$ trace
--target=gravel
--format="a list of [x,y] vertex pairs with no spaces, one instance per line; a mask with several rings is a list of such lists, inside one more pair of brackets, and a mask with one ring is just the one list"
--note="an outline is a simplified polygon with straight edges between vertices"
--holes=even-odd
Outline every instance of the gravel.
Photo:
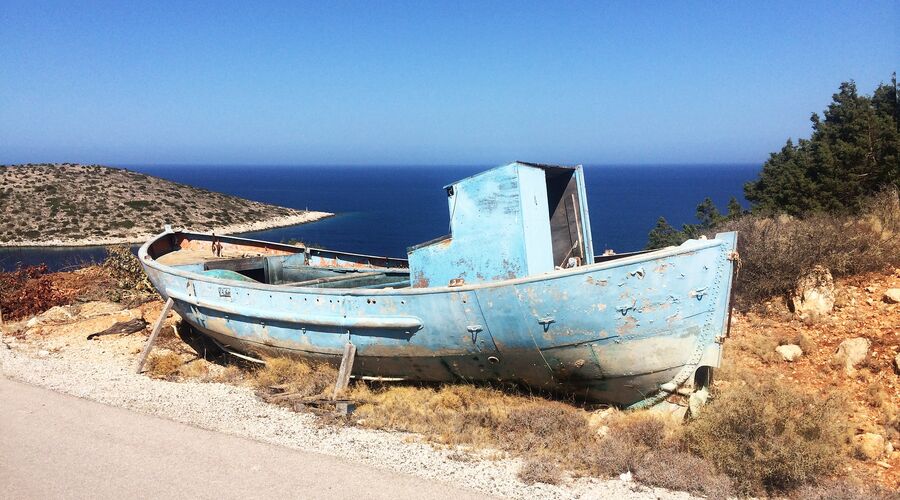
[[619,499],[692,498],[689,494],[642,486],[630,481],[571,478],[558,486],[542,484],[527,485],[515,477],[522,461],[508,458],[491,460],[475,458],[459,461],[457,449],[432,445],[411,434],[320,424],[314,415],[294,412],[260,401],[249,388],[219,383],[179,382],[161,381],[133,373],[136,356],[144,336],[132,336],[86,341],[83,333],[41,337],[37,340],[19,341],[10,336],[3,336],[0,345],[0,375],[83,398],[212,430],[291,448],[321,453],[368,465],[465,487],[491,495],[514,498],[615,498]]

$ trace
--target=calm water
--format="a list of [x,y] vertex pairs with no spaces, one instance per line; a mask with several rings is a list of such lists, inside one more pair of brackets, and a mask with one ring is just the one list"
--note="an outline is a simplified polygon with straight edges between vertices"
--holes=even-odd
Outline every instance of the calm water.
[[[253,238],[275,241],[300,240],[312,245],[369,254],[405,257],[405,247],[449,233],[445,185],[484,169],[480,167],[407,167],[373,166],[361,167],[173,166],[133,166],[129,169],[175,181],[259,201],[296,208],[335,212],[338,216],[307,225],[250,233]],[[743,201],[742,185],[759,173],[760,165],[735,165],[621,166],[587,166],[585,172],[594,244],[598,253],[608,247],[620,252],[641,249],[646,243],[647,234],[659,216],[665,216],[673,226],[694,222],[695,206],[709,195],[723,211],[731,195]],[[56,269],[102,259],[104,250],[96,247],[56,249],[0,249],[0,268],[11,269],[19,262],[28,265],[43,262]]]

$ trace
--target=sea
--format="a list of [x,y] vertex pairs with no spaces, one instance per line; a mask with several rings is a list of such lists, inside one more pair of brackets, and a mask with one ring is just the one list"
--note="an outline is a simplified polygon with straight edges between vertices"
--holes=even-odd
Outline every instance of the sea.
[[[267,203],[295,208],[332,212],[337,216],[307,224],[243,234],[253,238],[279,242],[297,240],[312,246],[380,256],[405,257],[407,247],[449,233],[449,215],[444,186],[487,168],[483,166],[307,166],[132,165],[124,168],[177,182]],[[743,195],[743,184],[757,177],[761,167],[757,164],[674,165],[585,165],[585,178],[594,246],[598,254],[607,249],[622,252],[638,250],[646,245],[647,235],[661,215],[675,227],[694,222],[696,205],[709,196],[723,211],[731,196],[748,205]],[[0,270],[11,270],[21,265],[45,264],[52,270],[71,269],[104,259],[105,251],[103,247],[26,248],[0,248]]]

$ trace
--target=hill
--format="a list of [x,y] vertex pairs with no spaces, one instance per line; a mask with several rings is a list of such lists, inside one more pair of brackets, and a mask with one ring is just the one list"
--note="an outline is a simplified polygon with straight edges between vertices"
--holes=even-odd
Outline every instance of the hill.
[[229,234],[300,224],[333,215],[328,213],[299,210],[262,203],[206,190],[123,169],[94,165],[60,164],[26,164],[0,167],[0,246],[61,246],[96,245],[142,242],[152,235],[160,232],[165,224],[187,229]]

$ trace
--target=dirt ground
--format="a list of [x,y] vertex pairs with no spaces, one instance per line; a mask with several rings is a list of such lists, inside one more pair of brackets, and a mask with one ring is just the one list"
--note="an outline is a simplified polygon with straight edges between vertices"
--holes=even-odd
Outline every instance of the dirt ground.
[[[786,379],[807,392],[837,392],[848,405],[853,434],[878,433],[896,449],[900,448],[900,377],[893,361],[900,350],[900,304],[890,304],[881,299],[888,288],[900,288],[899,269],[892,273],[871,274],[840,280],[836,284],[836,307],[831,314],[815,322],[798,320],[782,301],[771,301],[762,312],[734,313],[730,337],[726,342],[723,368],[717,371],[715,384],[720,388],[734,382],[739,372],[749,372],[762,379]],[[157,298],[141,304],[132,297],[122,303],[100,300],[109,284],[100,271],[89,269],[76,272],[52,274],[56,285],[72,303],[54,308],[35,318],[5,323],[1,338],[6,346],[32,358],[52,360],[58,358],[99,367],[116,367],[110,376],[116,379],[123,363],[132,365],[163,305]],[[156,354],[176,354],[181,364],[172,379],[242,385],[241,375],[232,369],[204,360],[175,334],[176,315],[170,314],[157,345]],[[900,488],[900,450],[871,460],[849,456],[844,467],[849,476],[861,479],[869,478],[889,488]],[[871,342],[868,356],[851,376],[832,360],[841,341],[863,336]],[[113,335],[87,340],[88,335],[102,331],[116,324],[140,318],[146,323],[145,329],[129,335]],[[774,349],[781,344],[799,344],[804,354],[792,362],[785,361]]]
[[[893,453],[878,460],[849,460],[846,465],[848,474],[859,478],[870,477],[889,487],[900,488],[900,437],[900,423],[898,417],[900,398],[900,377],[893,360],[900,352],[900,304],[890,304],[881,299],[888,288],[900,288],[900,269],[890,274],[869,274],[836,281],[836,306],[831,315],[815,322],[798,320],[782,301],[773,301],[766,305],[766,311],[733,315],[730,337],[725,345],[723,368],[718,375],[718,384],[728,384],[730,377],[740,370],[748,370],[760,378],[785,378],[804,390],[811,392],[837,391],[848,404],[854,434],[869,432],[883,435],[896,448]],[[854,375],[847,375],[842,367],[834,362],[834,355],[843,340],[862,336],[872,342],[867,359],[860,364]],[[799,344],[805,353],[797,359],[789,363],[774,351],[779,344]]]

